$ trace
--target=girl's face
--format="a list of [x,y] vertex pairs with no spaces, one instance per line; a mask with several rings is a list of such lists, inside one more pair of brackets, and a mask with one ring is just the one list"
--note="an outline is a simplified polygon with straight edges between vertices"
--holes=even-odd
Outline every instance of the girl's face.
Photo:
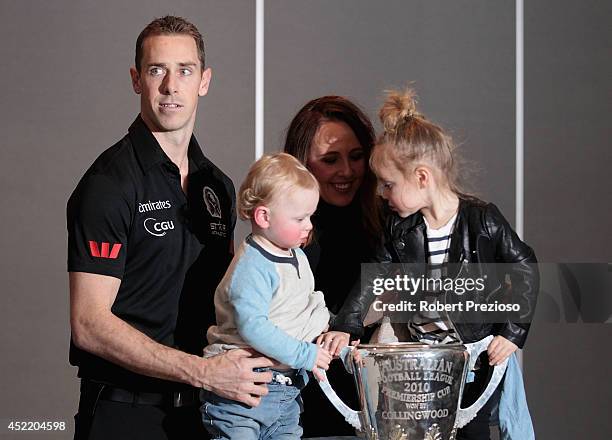
[[337,121],[322,122],[315,135],[307,157],[307,166],[320,184],[320,194],[322,199],[329,204],[341,207],[346,206],[352,202],[363,181],[366,169],[364,148],[359,142],[353,131],[346,123]]
[[426,194],[424,188],[420,187],[417,174],[413,173],[405,174],[392,165],[387,165],[382,170],[378,170],[377,175],[383,198],[388,201],[389,207],[401,217],[404,218],[409,216],[426,206]]

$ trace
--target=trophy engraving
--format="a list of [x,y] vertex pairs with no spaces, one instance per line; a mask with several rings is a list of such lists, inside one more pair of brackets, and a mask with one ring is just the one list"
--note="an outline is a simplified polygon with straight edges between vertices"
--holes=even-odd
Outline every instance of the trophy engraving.
[[437,424],[433,424],[427,431],[424,440],[443,440],[442,437],[439,427]]
[[407,439],[407,436],[404,431],[401,427],[400,425],[396,425],[394,429],[390,432],[390,434],[389,438],[393,440],[402,440]]
[[415,343],[369,344],[346,348],[341,355],[348,372],[354,374],[361,410],[353,411],[338,398],[328,382],[319,382],[322,389],[334,406],[344,415],[346,420],[363,433],[368,440],[397,440],[401,439],[428,440],[453,440],[457,429],[469,423],[495,390],[503,375],[507,362],[495,367],[489,384],[476,402],[468,408],[461,408],[459,404],[468,372],[473,369],[478,355],[486,349],[493,336],[471,344],[430,345]]

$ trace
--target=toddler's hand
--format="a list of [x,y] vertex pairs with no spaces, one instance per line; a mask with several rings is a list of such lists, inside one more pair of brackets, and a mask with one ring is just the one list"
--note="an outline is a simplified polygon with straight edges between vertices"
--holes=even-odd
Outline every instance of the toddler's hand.
[[332,356],[329,351],[321,347],[317,347],[317,355],[315,361],[314,367],[313,367],[312,371],[315,377],[320,381],[325,381],[323,374],[319,370],[319,368],[326,370],[329,368],[329,364],[332,360]]
[[518,346],[502,336],[497,336],[493,339],[489,345],[487,350],[489,358],[489,365],[493,366],[501,364],[505,360],[513,353],[518,349]]
[[338,356],[343,348],[349,344],[350,338],[350,334],[344,332],[336,331],[331,331],[326,333],[321,334],[316,340],[316,344],[326,349],[334,356]]

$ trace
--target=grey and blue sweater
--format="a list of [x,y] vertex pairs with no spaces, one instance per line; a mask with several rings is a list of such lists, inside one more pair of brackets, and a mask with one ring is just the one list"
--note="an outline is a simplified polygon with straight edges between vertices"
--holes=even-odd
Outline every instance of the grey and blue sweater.
[[236,347],[249,347],[292,368],[313,370],[317,348],[312,341],[326,329],[330,318],[322,293],[314,290],[314,280],[307,258],[301,249],[292,249],[292,256],[278,256],[267,251],[249,236],[241,245],[225,275],[216,290],[214,299],[217,325],[209,328],[207,338],[210,345],[205,348],[204,355],[211,356]]

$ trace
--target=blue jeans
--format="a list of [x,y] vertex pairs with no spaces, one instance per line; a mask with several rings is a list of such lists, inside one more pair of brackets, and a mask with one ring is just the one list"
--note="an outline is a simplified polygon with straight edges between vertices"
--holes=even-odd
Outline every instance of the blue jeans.
[[[203,392],[203,403],[201,410],[204,426],[214,439],[249,440],[287,440],[300,439],[303,431],[299,423],[299,417],[301,410],[300,390],[304,385],[300,383],[291,385],[278,383],[274,381],[267,384],[269,393],[261,399],[260,404],[255,408],[232,400],[226,399],[209,392]],[[275,378],[277,373],[273,372]]]

